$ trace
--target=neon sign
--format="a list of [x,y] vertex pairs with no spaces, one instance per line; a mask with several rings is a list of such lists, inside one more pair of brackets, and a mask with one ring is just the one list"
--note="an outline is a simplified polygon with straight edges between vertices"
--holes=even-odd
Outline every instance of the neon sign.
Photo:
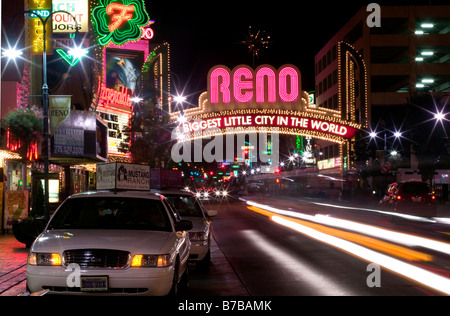
[[268,66],[263,66],[254,71],[250,68],[246,66],[239,67],[231,71],[226,67],[219,66],[212,70],[209,75],[209,87],[211,104],[250,103],[274,103],[278,102],[293,103],[299,101],[301,91],[301,78],[299,70],[292,66],[283,66],[277,71]]
[[141,39],[149,40],[153,39],[154,35],[154,32],[152,28],[146,28],[142,27],[141,30],[142,30],[142,34]]
[[185,122],[182,125],[182,129],[184,134],[204,132],[213,129],[219,129],[247,127],[293,128],[309,130],[346,138],[348,139],[354,137],[357,129],[349,126],[343,125],[339,123],[323,120],[295,115],[236,115],[232,116],[224,116],[200,120]]
[[171,119],[179,121],[177,139],[181,142],[220,135],[264,133],[266,131],[288,135],[300,135],[323,139],[342,144],[355,137],[356,133],[361,127],[360,123],[344,119],[340,110],[320,108],[310,103],[310,97],[307,92],[302,90],[300,70],[292,65],[284,65],[277,69],[269,65],[263,65],[254,70],[250,67],[245,65],[236,66],[232,71],[227,66],[220,65],[212,68],[208,75],[208,90],[200,95],[197,108],[186,109],[182,112],[171,112]]
[[61,49],[56,49],[57,54],[59,54],[71,67],[75,67],[81,60],[81,59],[89,53],[89,50],[85,49],[82,56],[73,56],[66,52],[65,50]]
[[131,96],[127,87],[122,86],[120,91],[114,89],[106,88],[104,85],[101,90],[100,99],[100,104],[106,107],[111,105],[122,106],[127,108],[131,108],[132,105],[131,100]]
[[[42,55],[44,52],[44,26],[39,16],[43,18],[44,20],[50,15],[52,4],[51,0],[43,0],[39,1],[33,0],[28,0],[29,10],[34,12],[34,14],[30,14],[30,41],[32,49],[31,52],[32,55]],[[46,23],[45,27],[46,29],[46,49],[49,54],[52,50],[52,40],[51,23]]]
[[149,17],[145,10],[143,0],[100,0],[99,6],[95,7],[92,12],[92,18],[95,30],[98,35],[98,43],[103,46],[105,46],[112,42],[116,45],[122,45],[129,41],[136,41],[142,38],[142,30],[141,28],[149,24]]
[[108,26],[109,31],[112,33],[120,27],[122,26],[122,24],[126,23],[133,18],[133,15],[135,11],[135,7],[130,5],[125,5],[116,3],[112,3],[107,6],[106,11],[109,16],[111,16],[112,23]]

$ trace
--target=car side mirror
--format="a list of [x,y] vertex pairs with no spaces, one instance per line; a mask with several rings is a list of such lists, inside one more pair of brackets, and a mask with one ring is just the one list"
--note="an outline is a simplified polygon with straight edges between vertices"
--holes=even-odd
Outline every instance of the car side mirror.
[[175,230],[178,231],[187,231],[192,229],[193,227],[193,225],[191,221],[187,220],[182,220],[175,225]]
[[210,217],[214,217],[218,215],[216,214],[218,214],[216,210],[206,210],[207,216]]

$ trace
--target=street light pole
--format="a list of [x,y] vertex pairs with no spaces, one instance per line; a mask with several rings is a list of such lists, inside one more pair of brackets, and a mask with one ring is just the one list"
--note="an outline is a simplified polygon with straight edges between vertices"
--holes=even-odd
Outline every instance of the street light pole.
[[79,25],[75,18],[70,12],[64,11],[55,11],[50,13],[45,19],[31,10],[27,10],[29,11],[24,11],[25,14],[29,14],[35,17],[39,18],[43,26],[43,81],[42,92],[43,114],[43,146],[44,168],[44,180],[45,186],[44,193],[44,219],[48,222],[50,218],[49,191],[49,93],[47,69],[47,51],[46,38],[47,34],[46,25],[49,19],[56,13],[64,13],[69,14],[72,18],[76,25],[76,30],[77,34]]

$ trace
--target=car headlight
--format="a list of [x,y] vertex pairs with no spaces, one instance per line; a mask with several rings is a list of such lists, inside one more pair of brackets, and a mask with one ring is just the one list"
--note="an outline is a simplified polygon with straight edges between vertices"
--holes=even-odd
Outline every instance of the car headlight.
[[61,266],[62,264],[62,259],[60,254],[54,253],[31,253],[29,256],[28,260],[28,264],[36,266]]
[[202,242],[206,240],[207,238],[207,233],[205,232],[189,232],[189,239],[194,242]]
[[156,267],[160,268],[169,266],[172,264],[170,255],[144,255],[138,254],[133,256],[131,264],[131,267]]

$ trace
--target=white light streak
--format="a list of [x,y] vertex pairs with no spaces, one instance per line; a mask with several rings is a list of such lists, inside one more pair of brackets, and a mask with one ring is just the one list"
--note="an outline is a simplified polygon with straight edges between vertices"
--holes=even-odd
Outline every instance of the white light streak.
[[316,269],[310,264],[301,262],[301,260],[285,251],[281,250],[279,246],[275,245],[268,240],[264,238],[255,231],[243,231],[244,236],[252,242],[254,246],[258,248],[265,253],[266,256],[276,261],[277,263],[283,271],[287,271],[296,279],[300,282],[304,282],[309,288],[315,292],[315,295],[322,296],[341,296],[345,295],[350,296],[354,296],[354,293],[351,293],[342,286],[331,279],[326,277],[323,272]]
[[338,248],[350,253],[369,262],[375,263],[398,274],[420,283],[450,296],[450,279],[444,277],[399,260],[355,244],[327,234],[322,233],[318,231],[305,226],[282,218],[274,215],[271,220],[279,224],[297,231],[310,237]]

